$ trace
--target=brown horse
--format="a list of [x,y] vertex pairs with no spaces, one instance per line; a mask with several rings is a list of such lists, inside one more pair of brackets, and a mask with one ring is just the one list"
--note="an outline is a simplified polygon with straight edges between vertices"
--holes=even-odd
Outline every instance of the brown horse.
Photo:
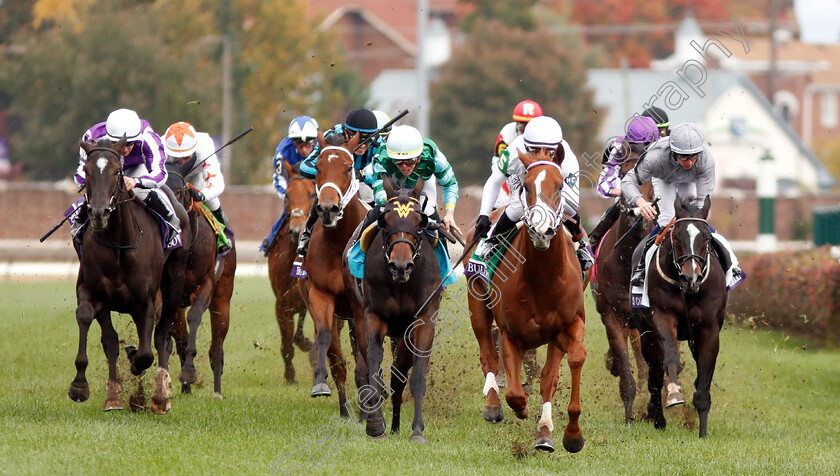
[[[600,314],[605,328],[609,345],[609,349],[605,355],[606,366],[613,376],[619,377],[619,393],[625,408],[625,423],[634,422],[633,405],[637,390],[631,367],[628,348],[628,339],[634,351],[639,382],[647,380],[648,368],[642,355],[639,337],[639,331],[633,328],[632,311],[629,294],[632,254],[638,243],[647,237],[651,227],[644,219],[640,223],[622,197],[618,203],[621,211],[618,219],[601,241],[597,252],[596,265],[597,283],[593,282],[591,287],[597,310]],[[641,154],[637,151],[632,151],[621,167],[622,176],[634,167]],[[652,202],[653,191],[652,184],[648,182],[638,187],[647,200]]]
[[[236,262],[235,242],[231,239],[231,251],[225,257],[217,256],[216,235],[207,220],[201,204],[193,201],[184,178],[190,173],[194,160],[181,165],[167,163],[167,184],[181,203],[188,211],[192,241],[185,273],[185,282],[181,304],[176,315],[173,331],[177,352],[181,361],[181,370],[179,376],[183,393],[190,393],[192,384],[196,382],[197,377],[194,360],[197,353],[197,334],[204,312],[210,307],[211,329],[210,363],[214,376],[214,396],[221,399],[221,376],[223,372],[223,344],[228,331],[230,318],[229,313]],[[184,314],[188,306],[190,312]]]
[[[342,254],[355,229],[363,220],[367,212],[366,208],[357,196],[359,182],[355,174],[353,152],[359,140],[358,133],[348,142],[341,145],[327,145],[322,135],[318,137],[321,150],[316,162],[315,188],[317,197],[316,208],[320,220],[314,225],[303,267],[309,276],[302,280],[299,287],[314,322],[317,359],[311,397],[332,395],[326,380],[327,373],[326,358],[330,359],[330,369],[339,394],[340,414],[345,417],[349,416],[345,391],[346,369],[339,341],[339,321],[333,317],[361,320],[361,309],[351,295],[353,291],[345,286],[342,270]],[[356,381],[358,386],[363,385],[367,374],[364,364],[358,358],[356,368]],[[349,326],[352,340],[354,335],[353,326]]]
[[[90,393],[85,373],[88,362],[86,351],[88,329],[95,318],[102,331],[102,344],[108,363],[109,373],[104,410],[123,409],[120,393],[121,384],[116,367],[119,350],[119,338],[111,320],[111,310],[131,315],[138,332],[138,347],[126,347],[132,374],[139,375],[154,362],[151,344],[154,328],[154,345],[158,355],[158,368],[155,375],[156,387],[150,406],[155,413],[162,414],[169,411],[171,393],[168,363],[170,353],[169,336],[183,288],[185,267],[190,245],[189,227],[185,210],[175,204],[176,213],[182,224],[183,246],[168,252],[164,252],[158,223],[125,187],[119,151],[126,142],[124,138],[113,146],[107,139],[101,139],[95,144],[81,142],[80,146],[87,152],[85,193],[89,210],[90,226],[84,236],[79,252],[80,264],[76,287],[77,301],[76,318],[79,329],[79,345],[75,364],[77,372],[68,392],[68,397],[77,402],[88,400]],[[162,300],[160,319],[155,324],[155,306],[159,293]]]
[[[359,341],[359,350],[369,367],[368,386],[359,390],[360,396],[368,396],[367,400],[360,402],[362,410],[367,414],[366,433],[372,437],[384,436],[386,430],[381,407],[385,400],[382,396],[385,385],[381,368],[384,352],[383,346],[386,335],[391,337],[394,347],[394,363],[391,369],[391,386],[387,388],[393,402],[392,433],[398,433],[400,426],[400,414],[407,374],[412,367],[410,386],[415,408],[410,442],[425,443],[422,404],[426,389],[426,375],[432,350],[436,318],[441,295],[437,293],[415,319],[416,314],[441,284],[440,270],[435,252],[426,232],[430,220],[422,212],[420,200],[424,182],[420,179],[413,189],[394,190],[390,181],[386,179],[384,186],[388,201],[378,221],[379,233],[372,239],[365,257],[362,301],[365,328],[366,342]],[[344,269],[346,281],[348,270]]]
[[[284,206],[285,220],[279,231],[274,243],[268,250],[268,271],[272,290],[275,296],[275,316],[281,333],[282,355],[285,366],[285,379],[287,383],[295,383],[295,370],[293,365],[294,343],[304,352],[308,352],[313,344],[303,336],[303,324],[306,313],[306,305],[298,288],[298,279],[290,276],[296,252],[297,243],[315,199],[315,187],[312,181],[300,176],[294,176],[288,180]],[[294,319],[295,314],[299,316],[296,331]]]
[[544,150],[537,154],[520,154],[520,158],[527,169],[524,179],[527,209],[523,217],[528,233],[517,233],[505,256],[511,255],[511,248],[521,257],[506,280],[493,280],[495,300],[490,303],[475,292],[470,292],[469,299],[472,326],[479,344],[482,369],[486,377],[485,392],[487,396],[484,417],[489,422],[501,421],[502,415],[495,374],[498,370],[498,356],[491,338],[491,324],[494,317],[502,334],[502,354],[508,374],[506,401],[520,419],[528,418],[527,395],[523,390],[520,375],[524,350],[548,344],[546,361],[540,376],[540,388],[543,404],[535,448],[553,452],[551,404],[559,379],[559,365],[566,354],[571,373],[571,394],[568,408],[569,420],[563,439],[564,448],[570,452],[580,451],[585,443],[578,420],[581,410],[579,397],[581,370],[587,355],[583,344],[585,317],[581,271],[571,237],[561,225],[562,216],[561,191],[563,184],[563,175],[559,166]]
[[675,219],[672,226],[660,236],[664,237],[651,263],[648,275],[649,312],[635,313],[636,324],[641,333],[642,350],[650,369],[648,388],[651,395],[648,410],[656,428],[661,429],[666,426],[661,397],[665,370],[669,380],[666,406],[671,406],[684,403],[678,378],[680,363],[678,340],[688,340],[690,349],[697,366],[693,403],[699,415],[699,437],[706,437],[708,414],[711,406],[710,389],[719,349],[719,333],[723,324],[728,296],[723,268],[713,250],[711,234],[706,220],[711,203],[708,195],[701,209],[676,196],[675,205]]

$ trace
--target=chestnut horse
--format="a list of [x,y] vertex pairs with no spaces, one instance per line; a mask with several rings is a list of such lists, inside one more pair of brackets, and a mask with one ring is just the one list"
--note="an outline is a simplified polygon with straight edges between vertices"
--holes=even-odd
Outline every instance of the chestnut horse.
[[684,403],[678,378],[680,363],[678,340],[688,340],[690,349],[697,366],[693,403],[699,415],[699,437],[706,437],[708,414],[711,406],[710,389],[719,349],[719,333],[723,325],[728,296],[724,271],[715,253],[707,220],[711,199],[707,196],[701,209],[677,196],[675,200],[675,218],[650,264],[647,280],[650,305],[650,311],[635,314],[636,323],[641,334],[642,351],[650,369],[648,387],[651,397],[648,407],[648,414],[654,421],[655,428],[662,429],[666,426],[661,397],[665,370],[669,380],[666,406],[671,406]]
[[[625,423],[634,422],[633,405],[637,390],[637,384],[633,377],[628,348],[628,339],[633,348],[639,382],[647,381],[648,367],[642,355],[638,331],[633,326],[632,311],[629,294],[632,254],[639,242],[646,238],[651,228],[650,222],[636,218],[622,197],[619,202],[620,214],[615,223],[604,236],[597,251],[596,264],[596,282],[591,283],[592,293],[606,331],[609,349],[605,355],[606,366],[613,376],[619,377],[619,393],[625,408]],[[637,151],[631,151],[627,160],[622,164],[621,171],[622,176],[635,166],[641,154]],[[653,198],[653,188],[651,182],[647,182],[638,188],[650,202]]]
[[[87,337],[90,326],[95,318],[101,327],[101,340],[108,363],[109,372],[104,410],[123,409],[120,395],[121,381],[117,374],[117,363],[120,341],[111,319],[111,311],[130,314],[138,331],[138,346],[125,347],[133,375],[139,375],[152,365],[154,358],[151,347],[154,329],[154,345],[158,355],[158,368],[155,375],[156,389],[151,402],[154,413],[163,414],[171,409],[171,381],[168,370],[170,351],[169,338],[175,313],[183,290],[184,272],[190,245],[189,227],[185,210],[173,203],[182,228],[182,247],[164,252],[159,224],[125,186],[120,151],[126,142],[125,137],[113,145],[106,139],[100,139],[96,144],[81,142],[80,146],[88,154],[85,166],[85,194],[89,211],[90,226],[84,236],[79,253],[80,264],[76,287],[77,303],[76,318],[79,329],[79,345],[75,364],[77,372],[68,392],[69,399],[79,402],[87,400],[90,394],[85,372],[88,364]],[[156,324],[155,307],[159,292],[162,299],[161,315]]]
[[[282,351],[285,368],[285,379],[287,383],[294,383],[296,374],[293,363],[295,343],[303,352],[308,352],[313,344],[303,336],[303,325],[306,313],[306,305],[298,287],[298,279],[290,276],[296,252],[297,243],[315,199],[315,189],[313,181],[300,176],[293,176],[288,180],[284,205],[285,220],[268,251],[268,271],[271,285],[275,298],[275,317],[281,333]],[[294,318],[297,313],[298,322],[296,331]]]
[[491,339],[491,324],[494,317],[502,335],[502,354],[508,374],[506,400],[518,418],[528,418],[528,394],[523,391],[520,375],[525,350],[548,344],[546,360],[540,376],[540,388],[543,404],[535,448],[553,452],[551,402],[557,387],[561,361],[566,354],[571,375],[571,393],[568,408],[569,422],[565,430],[563,445],[568,452],[579,452],[585,443],[579,423],[581,408],[579,399],[581,370],[586,357],[586,350],[583,344],[585,316],[581,270],[570,234],[561,226],[563,205],[561,194],[563,175],[560,167],[544,150],[536,153],[520,154],[520,158],[527,169],[523,182],[527,209],[523,217],[528,233],[517,233],[509,247],[522,257],[506,280],[496,279],[492,282],[493,293],[498,299],[491,303],[474,292],[468,293],[472,327],[479,343],[481,367],[486,377],[484,391],[487,396],[484,417],[489,422],[502,421],[502,410],[495,375],[498,370],[498,355]]
[[[181,361],[181,370],[179,376],[183,393],[190,393],[192,384],[196,382],[197,378],[194,360],[197,353],[197,333],[204,313],[209,307],[211,323],[211,343],[209,353],[210,364],[214,377],[214,396],[221,399],[221,377],[224,365],[223,345],[229,328],[230,314],[230,301],[233,291],[233,283],[236,266],[236,251],[234,241],[231,237],[231,251],[224,257],[216,256],[217,242],[216,235],[207,220],[201,204],[191,199],[184,177],[190,173],[194,160],[181,165],[167,164],[167,183],[179,201],[189,212],[190,229],[192,233],[192,244],[186,269],[184,289],[180,307],[177,312],[173,328],[176,349]],[[184,314],[188,306],[190,312]]]
[[[353,291],[345,286],[342,269],[342,254],[355,229],[363,220],[367,212],[365,205],[357,198],[359,183],[355,173],[353,152],[359,140],[358,133],[348,142],[341,145],[327,145],[321,133],[318,138],[321,149],[316,164],[315,188],[317,197],[316,210],[320,219],[313,228],[303,266],[308,275],[298,285],[314,323],[317,358],[311,397],[332,395],[326,380],[327,373],[326,358],[330,358],[330,369],[339,394],[340,414],[345,417],[349,416],[345,391],[346,369],[339,341],[339,321],[334,316],[344,319],[357,319],[361,323],[361,309],[351,295]],[[356,384],[361,388],[368,373],[361,359],[356,358]],[[355,339],[355,326],[350,325],[351,340]]]

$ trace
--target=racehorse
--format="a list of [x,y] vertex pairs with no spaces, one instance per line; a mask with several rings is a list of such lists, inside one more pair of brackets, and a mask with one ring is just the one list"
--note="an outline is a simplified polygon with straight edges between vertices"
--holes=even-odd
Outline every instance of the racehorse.
[[[315,199],[315,187],[312,181],[300,176],[295,176],[288,179],[284,207],[285,221],[280,229],[273,245],[268,250],[268,271],[272,290],[275,296],[275,316],[281,333],[282,355],[285,366],[285,379],[287,383],[295,383],[295,370],[293,365],[294,343],[304,352],[308,352],[313,344],[303,336],[303,324],[306,313],[306,305],[298,288],[298,279],[290,276],[296,252],[297,243]],[[294,318],[297,313],[298,317],[297,331],[295,329]]]
[[[85,189],[90,225],[78,250],[80,262],[76,288],[77,301],[76,318],[79,328],[79,345],[75,364],[77,372],[68,392],[68,397],[77,402],[88,400],[90,393],[85,374],[88,363],[86,351],[88,329],[95,318],[102,331],[102,344],[108,363],[109,373],[104,410],[123,409],[116,366],[119,350],[119,338],[112,324],[111,310],[131,315],[138,332],[138,347],[126,347],[132,374],[139,375],[154,362],[151,348],[152,332],[154,328],[154,345],[158,355],[158,368],[155,375],[156,389],[151,402],[154,413],[165,414],[171,407],[171,392],[168,365],[170,350],[168,341],[174,317],[183,288],[185,265],[189,251],[189,227],[184,209],[175,205],[176,213],[182,225],[182,247],[164,253],[159,224],[126,188],[119,152],[126,142],[125,137],[113,146],[106,138],[94,143],[79,142],[88,156],[84,167],[86,179]],[[155,325],[155,305],[159,292],[162,299],[160,318]]]
[[[231,251],[225,257],[217,256],[216,235],[205,217],[211,212],[203,209],[201,203],[193,200],[187,189],[189,185],[184,180],[194,166],[194,160],[189,160],[181,165],[167,163],[167,183],[181,204],[187,210],[192,234],[190,253],[185,272],[185,281],[183,294],[173,327],[176,349],[181,361],[181,370],[179,376],[183,393],[190,393],[192,384],[196,382],[197,377],[194,360],[197,353],[197,333],[204,313],[209,307],[211,323],[211,340],[209,358],[214,377],[214,396],[221,399],[221,377],[224,365],[224,342],[229,328],[230,316],[230,301],[233,291],[233,282],[236,265],[236,251],[234,241],[231,237]],[[190,312],[184,314],[188,306]]]
[[719,349],[719,333],[723,324],[728,295],[723,268],[714,253],[707,218],[711,202],[708,195],[701,209],[691,204],[689,200],[684,201],[678,194],[675,201],[675,220],[659,237],[663,238],[650,265],[647,280],[650,308],[649,312],[635,314],[636,324],[640,332],[643,354],[650,368],[648,387],[651,397],[648,407],[648,415],[653,419],[655,428],[662,429],[666,426],[661,397],[665,370],[669,379],[666,407],[684,403],[678,378],[680,363],[678,340],[688,340],[690,349],[697,366],[693,403],[699,415],[699,437],[705,437],[707,433],[707,419],[711,405],[710,388]]
[[[315,186],[317,199],[316,210],[320,219],[313,228],[303,266],[308,276],[299,283],[300,290],[314,323],[317,358],[311,397],[328,396],[332,394],[326,380],[327,373],[326,358],[330,359],[330,369],[339,394],[340,414],[348,418],[345,387],[346,370],[339,340],[339,321],[333,318],[355,319],[361,324],[361,309],[351,296],[352,290],[346,288],[342,271],[342,255],[346,244],[367,213],[366,207],[357,197],[359,183],[355,173],[353,152],[359,140],[358,133],[348,142],[340,145],[328,145],[320,133],[318,139],[321,149],[316,164]],[[364,384],[368,371],[357,355],[356,370],[357,388]],[[351,320],[350,330],[351,340],[355,339],[355,329]]]
[[566,354],[571,374],[571,395],[567,410],[569,417],[562,444],[568,452],[579,452],[585,443],[579,423],[581,408],[579,399],[581,370],[586,357],[586,350],[583,344],[585,317],[581,270],[570,234],[561,226],[563,205],[561,194],[563,175],[560,167],[545,150],[533,153],[520,153],[520,158],[527,169],[523,182],[527,207],[523,220],[528,233],[516,233],[506,255],[513,249],[523,258],[505,280],[496,279],[491,283],[497,300],[491,303],[473,291],[468,298],[472,326],[479,344],[481,365],[486,378],[483,392],[487,395],[484,417],[488,422],[502,421],[501,403],[495,376],[498,369],[498,355],[491,339],[491,324],[494,317],[502,335],[502,353],[508,377],[505,399],[517,417],[523,419],[528,417],[527,398],[519,378],[524,350],[548,344],[547,356],[540,377],[540,388],[543,404],[535,448],[553,452],[551,403],[559,378],[559,365]]
[[[408,371],[413,367],[410,384],[415,409],[410,442],[425,443],[422,403],[426,388],[426,377],[435,329],[434,319],[439,307],[441,293],[436,293],[416,319],[415,315],[426,301],[437,289],[441,282],[440,270],[436,255],[427,233],[430,223],[428,217],[422,213],[420,201],[423,183],[421,178],[413,188],[395,191],[389,179],[383,182],[388,201],[377,223],[379,231],[371,241],[365,256],[362,304],[364,316],[365,331],[359,333],[359,350],[369,369],[368,385],[373,389],[365,394],[370,398],[360,406],[367,414],[366,433],[372,437],[383,437],[386,431],[381,406],[385,399],[381,397],[385,385],[381,367],[384,352],[383,347],[385,335],[390,336],[395,347],[389,391],[393,402],[392,433],[398,433],[400,426],[400,413]],[[345,280],[350,272],[345,268]],[[366,334],[367,342],[360,341]]]
[[[637,390],[631,367],[628,349],[628,338],[633,348],[639,380],[641,382],[647,380],[648,367],[642,355],[638,329],[633,328],[632,311],[629,293],[632,255],[638,243],[647,237],[651,227],[648,222],[634,216],[629,205],[621,197],[619,206],[621,211],[616,222],[600,242],[596,259],[596,267],[597,283],[592,283],[592,293],[605,328],[610,349],[605,355],[606,366],[613,376],[619,377],[619,393],[625,408],[625,423],[634,422],[633,405]],[[635,166],[641,154],[639,150],[632,150],[620,169],[622,176]],[[651,182],[647,182],[638,188],[649,201],[653,201],[653,188]]]

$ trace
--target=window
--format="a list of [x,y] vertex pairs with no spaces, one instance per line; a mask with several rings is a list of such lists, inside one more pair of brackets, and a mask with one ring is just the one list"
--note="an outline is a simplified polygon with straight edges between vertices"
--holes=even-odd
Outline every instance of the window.
[[833,91],[828,91],[821,94],[821,103],[820,112],[821,124],[823,127],[830,128],[837,126],[838,122],[838,115],[837,94]]

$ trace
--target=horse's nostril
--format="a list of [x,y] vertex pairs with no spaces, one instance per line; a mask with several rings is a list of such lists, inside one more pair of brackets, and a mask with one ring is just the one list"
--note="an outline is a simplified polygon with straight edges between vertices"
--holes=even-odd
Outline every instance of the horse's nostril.
[[399,271],[399,269],[397,265],[392,261],[388,263],[388,268],[390,272],[392,275],[396,275]]
[[415,265],[412,263],[407,263],[404,268],[404,273],[406,274],[410,274],[412,271]]

